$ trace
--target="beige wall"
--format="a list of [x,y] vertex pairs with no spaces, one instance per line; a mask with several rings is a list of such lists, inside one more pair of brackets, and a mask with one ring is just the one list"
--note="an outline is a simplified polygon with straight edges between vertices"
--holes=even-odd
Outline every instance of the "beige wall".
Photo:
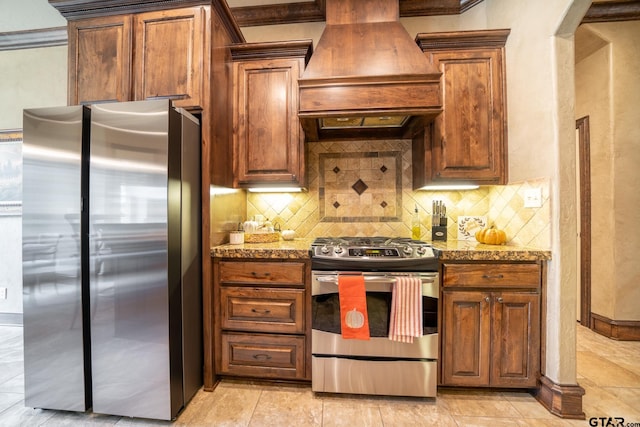
[[575,139],[573,45],[573,33],[590,4],[590,0],[548,0],[532,2],[521,0],[487,0],[488,26],[495,28],[504,27],[512,29],[507,45],[507,77],[510,179],[516,181],[548,176],[550,185],[551,245],[553,256],[548,268],[546,320],[547,334],[545,375],[559,384],[576,384],[575,332],[577,275],[575,262],[576,254]]
[[589,116],[590,124],[592,215],[592,248],[597,255],[592,258],[592,312],[616,320],[640,320],[640,312],[636,302],[640,300],[640,264],[634,259],[640,248],[640,233],[637,225],[640,221],[640,192],[634,190],[632,183],[640,181],[640,152],[637,145],[640,140],[640,130],[637,125],[640,94],[640,83],[637,72],[640,67],[640,51],[636,41],[640,39],[640,26],[637,21],[585,25],[580,30],[583,39],[592,43],[595,49],[576,65],[576,118]]
[[0,51],[0,94],[0,129],[22,129],[22,109],[27,108],[67,105],[67,46],[61,46],[57,47],[19,50]]

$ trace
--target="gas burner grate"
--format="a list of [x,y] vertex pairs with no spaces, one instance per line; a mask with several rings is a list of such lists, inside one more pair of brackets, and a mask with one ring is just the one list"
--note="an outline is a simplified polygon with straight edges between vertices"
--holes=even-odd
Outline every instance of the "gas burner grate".
[[316,246],[321,245],[337,245],[355,247],[382,246],[420,245],[430,246],[428,243],[418,240],[414,240],[410,238],[396,237],[395,238],[382,236],[365,237],[353,236],[344,236],[340,237],[319,237],[315,239],[312,245]]

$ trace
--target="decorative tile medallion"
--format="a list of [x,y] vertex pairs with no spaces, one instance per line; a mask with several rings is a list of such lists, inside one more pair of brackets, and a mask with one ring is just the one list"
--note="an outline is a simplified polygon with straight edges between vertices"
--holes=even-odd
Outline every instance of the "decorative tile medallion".
[[366,183],[365,183],[360,179],[358,179],[352,186],[353,190],[359,195],[363,195],[361,194],[365,192],[368,187]]
[[402,151],[397,151],[363,152],[322,153],[318,155],[319,165],[319,214],[321,222],[397,222],[402,221]]

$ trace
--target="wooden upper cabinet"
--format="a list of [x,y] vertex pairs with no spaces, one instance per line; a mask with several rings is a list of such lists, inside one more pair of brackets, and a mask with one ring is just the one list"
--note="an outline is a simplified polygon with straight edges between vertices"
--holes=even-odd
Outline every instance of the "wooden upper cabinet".
[[311,40],[302,42],[263,43],[232,47],[234,59],[234,117],[233,121],[234,187],[265,186],[305,186],[304,135],[298,117],[298,79],[301,75],[311,51]]
[[422,167],[422,171],[418,170],[414,186],[418,188],[429,183],[448,182],[471,182],[479,184],[506,184],[508,180],[507,145],[506,85],[505,72],[504,47],[510,30],[489,30],[446,33],[419,34],[417,40],[427,57],[442,73],[442,89],[443,111],[426,131],[414,138],[414,156],[424,157],[417,161]]
[[131,60],[133,48],[132,43],[132,23],[131,16],[109,16],[103,17],[70,21],[68,26],[69,40],[69,59],[68,104],[73,105],[109,101],[126,101],[131,100]]
[[196,7],[192,8],[175,9],[151,12],[134,15],[135,37],[136,42],[133,61],[134,77],[134,99],[145,99],[168,98],[174,99],[174,106],[187,108],[202,106],[203,71],[207,33],[205,29],[206,16],[205,7]]
[[126,101],[165,98],[173,99],[175,106],[194,109],[203,108],[204,79],[208,46],[207,17],[209,6],[194,7],[156,11],[133,14],[81,19],[69,22],[69,101],[70,105],[115,101]]

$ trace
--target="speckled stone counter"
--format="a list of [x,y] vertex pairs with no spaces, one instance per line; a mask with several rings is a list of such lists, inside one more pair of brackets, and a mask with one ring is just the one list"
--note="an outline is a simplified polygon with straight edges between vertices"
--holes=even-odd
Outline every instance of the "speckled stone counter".
[[227,244],[216,246],[211,249],[211,256],[225,258],[254,258],[277,259],[308,259],[310,246],[313,240],[312,238],[297,238],[291,241],[280,240],[279,242],[269,243],[246,243],[237,245]]
[[[534,261],[551,259],[551,251],[518,246],[502,245],[487,245],[478,243],[474,241],[462,241],[452,240],[445,242],[435,241],[431,243],[438,252],[440,260],[451,261]],[[237,245],[225,244],[211,248],[211,256],[226,258],[254,258],[277,259],[309,259],[309,249],[314,238],[297,238],[292,241],[282,241],[271,243],[248,243]]]
[[519,246],[501,245],[489,245],[483,244],[473,241],[464,241],[452,240],[444,242],[436,241],[432,242],[433,248],[439,252],[439,259],[445,261],[526,261],[551,260],[551,251]]

